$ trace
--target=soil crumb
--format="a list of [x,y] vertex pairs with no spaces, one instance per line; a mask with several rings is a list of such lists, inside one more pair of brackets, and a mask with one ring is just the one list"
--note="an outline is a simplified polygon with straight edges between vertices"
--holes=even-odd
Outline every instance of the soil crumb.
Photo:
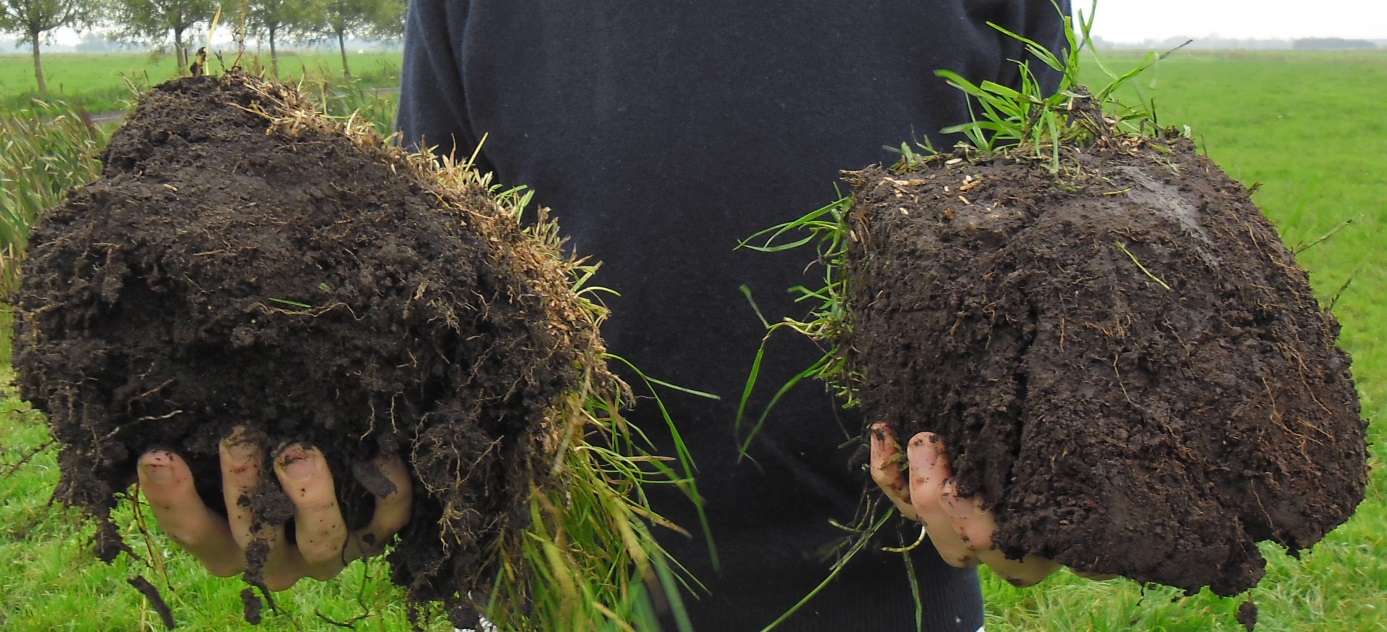
[[1255,629],[1258,617],[1258,606],[1251,600],[1247,600],[1240,604],[1236,615],[1236,619],[1244,628],[1250,632]]

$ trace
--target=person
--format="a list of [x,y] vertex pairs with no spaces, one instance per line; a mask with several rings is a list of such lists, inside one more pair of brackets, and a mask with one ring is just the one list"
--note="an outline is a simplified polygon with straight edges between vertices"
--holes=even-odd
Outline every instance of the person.
[[[597,280],[616,292],[603,334],[611,350],[661,380],[721,396],[716,401],[671,390],[660,394],[698,466],[696,476],[714,547],[667,532],[662,542],[707,590],[685,601],[696,630],[757,630],[785,612],[823,580],[832,561],[824,553],[843,537],[831,522],[853,519],[868,478],[848,464],[863,425],[813,384],[799,384],[777,406],[743,458],[733,420],[747,373],[766,330],[742,288],[771,321],[806,311],[787,290],[814,282],[805,251],[768,254],[737,248],[740,240],[836,200],[839,172],[895,159],[885,148],[927,140],[939,148],[953,142],[937,130],[970,119],[969,103],[933,72],[949,68],[972,80],[1018,86],[1025,44],[988,25],[994,23],[1058,52],[1068,0],[870,0],[854,3],[711,0],[638,3],[612,0],[414,0],[408,10],[398,127],[406,143],[465,158],[478,151],[476,165],[506,185],[525,185],[554,213],[576,252],[604,262]],[[1007,561],[991,547],[992,517],[979,502],[953,494],[941,446],[927,434],[907,438],[908,474],[894,467],[895,439],[880,425],[870,427],[871,477],[906,517],[924,523],[936,551],[920,546],[908,554],[920,589],[915,593],[900,555],[869,546],[784,626],[793,630],[915,629],[917,596],[926,630],[979,630],[984,618],[975,564],[988,563],[1019,585],[1037,582],[1056,567],[1046,560]],[[228,522],[203,514],[178,455],[154,452],[141,460],[142,487],[164,529],[219,574],[235,572],[250,520],[233,509]],[[369,552],[360,533],[344,538],[325,496],[307,499],[299,493],[299,530],[328,524],[337,536],[336,562],[303,543],[325,541],[326,530],[298,534],[298,553],[282,539],[265,581],[279,588],[302,576],[325,578],[340,569],[340,561]],[[805,340],[773,336],[760,382],[779,385],[814,361],[820,351]],[[282,482],[309,471],[286,490],[331,488],[317,453],[292,446],[273,461]],[[377,543],[399,526],[400,507],[408,507],[407,469],[392,461],[400,496],[380,500],[370,534]],[[680,525],[697,528],[696,510],[674,490],[651,489],[656,509]],[[228,498],[266,456],[222,454]],[[666,454],[672,439],[650,405],[638,405],[632,416]],[[1033,62],[1030,67],[1053,89],[1059,78]],[[905,541],[914,541],[920,527],[901,523]],[[145,472],[165,468],[162,485]]]

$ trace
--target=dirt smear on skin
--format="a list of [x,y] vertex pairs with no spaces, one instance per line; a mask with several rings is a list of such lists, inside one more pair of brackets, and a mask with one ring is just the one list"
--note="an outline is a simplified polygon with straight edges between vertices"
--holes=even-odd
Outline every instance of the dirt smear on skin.
[[[363,526],[389,482],[365,463],[378,454],[400,452],[409,462],[416,492],[412,520],[389,557],[394,582],[407,588],[411,603],[442,601],[456,622],[473,621],[495,574],[494,554],[503,536],[527,525],[530,486],[541,483],[556,448],[552,402],[575,388],[581,363],[602,350],[595,326],[575,301],[568,278],[544,245],[525,233],[482,186],[444,187],[421,174],[422,160],[326,124],[292,91],[241,75],[176,80],[149,91],[103,153],[103,176],[42,218],[33,234],[19,294],[15,360],[23,396],[47,414],[61,448],[58,500],[89,510],[99,524],[95,552],[107,561],[127,549],[109,513],[135,478],[136,459],[152,448],[175,450],[190,463],[207,506],[222,508],[217,444],[239,425],[269,454],[292,441],[318,447],[327,456],[350,529]],[[260,491],[242,499],[266,523],[285,524],[293,511],[267,466]],[[246,578],[255,584],[263,559],[252,559]]]
[[1036,554],[1080,570],[1232,596],[1257,584],[1265,570],[1256,542],[1272,540],[1294,553],[1315,543],[1350,516],[1363,497],[1367,474],[1365,432],[1347,355],[1336,347],[1338,321],[1315,301],[1306,275],[1245,191],[1183,139],[1172,144],[1128,139],[1065,153],[1065,172],[1052,176],[1045,161],[959,154],[933,157],[912,170],[872,169],[856,174],[849,264],[850,366],[863,374],[859,396],[867,420],[888,422],[903,440],[922,430],[942,435],[962,495],[980,494],[998,518],[996,542],[1009,557]]

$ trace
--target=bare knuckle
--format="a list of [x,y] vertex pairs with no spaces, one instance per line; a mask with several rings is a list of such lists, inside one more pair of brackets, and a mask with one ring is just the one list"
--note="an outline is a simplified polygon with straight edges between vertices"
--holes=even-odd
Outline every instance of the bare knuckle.
[[338,510],[338,505],[336,500],[330,496],[310,494],[305,494],[295,498],[293,502],[298,510],[302,513],[313,514],[327,514]]
[[402,516],[391,516],[385,517],[377,521],[372,530],[374,539],[379,540],[385,540],[402,530],[409,522],[409,517],[407,514]]
[[264,581],[265,588],[271,591],[280,591],[285,590],[293,586],[301,578],[294,575],[266,575]]
[[324,539],[326,540],[313,540],[299,543],[300,554],[307,563],[314,567],[322,566],[341,561],[344,542]]

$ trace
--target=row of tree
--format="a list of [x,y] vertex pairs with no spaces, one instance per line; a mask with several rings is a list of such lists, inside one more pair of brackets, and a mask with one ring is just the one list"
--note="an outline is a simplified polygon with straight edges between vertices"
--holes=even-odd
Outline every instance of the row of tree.
[[39,93],[47,94],[41,60],[41,44],[49,42],[59,29],[103,29],[118,41],[172,49],[181,74],[188,72],[193,33],[207,31],[218,16],[228,31],[243,26],[242,37],[269,44],[272,74],[278,77],[277,46],[287,40],[335,40],[342,55],[344,74],[350,76],[345,44],[349,37],[389,41],[402,37],[406,0],[0,0],[0,33],[16,34],[19,44],[30,44]]

